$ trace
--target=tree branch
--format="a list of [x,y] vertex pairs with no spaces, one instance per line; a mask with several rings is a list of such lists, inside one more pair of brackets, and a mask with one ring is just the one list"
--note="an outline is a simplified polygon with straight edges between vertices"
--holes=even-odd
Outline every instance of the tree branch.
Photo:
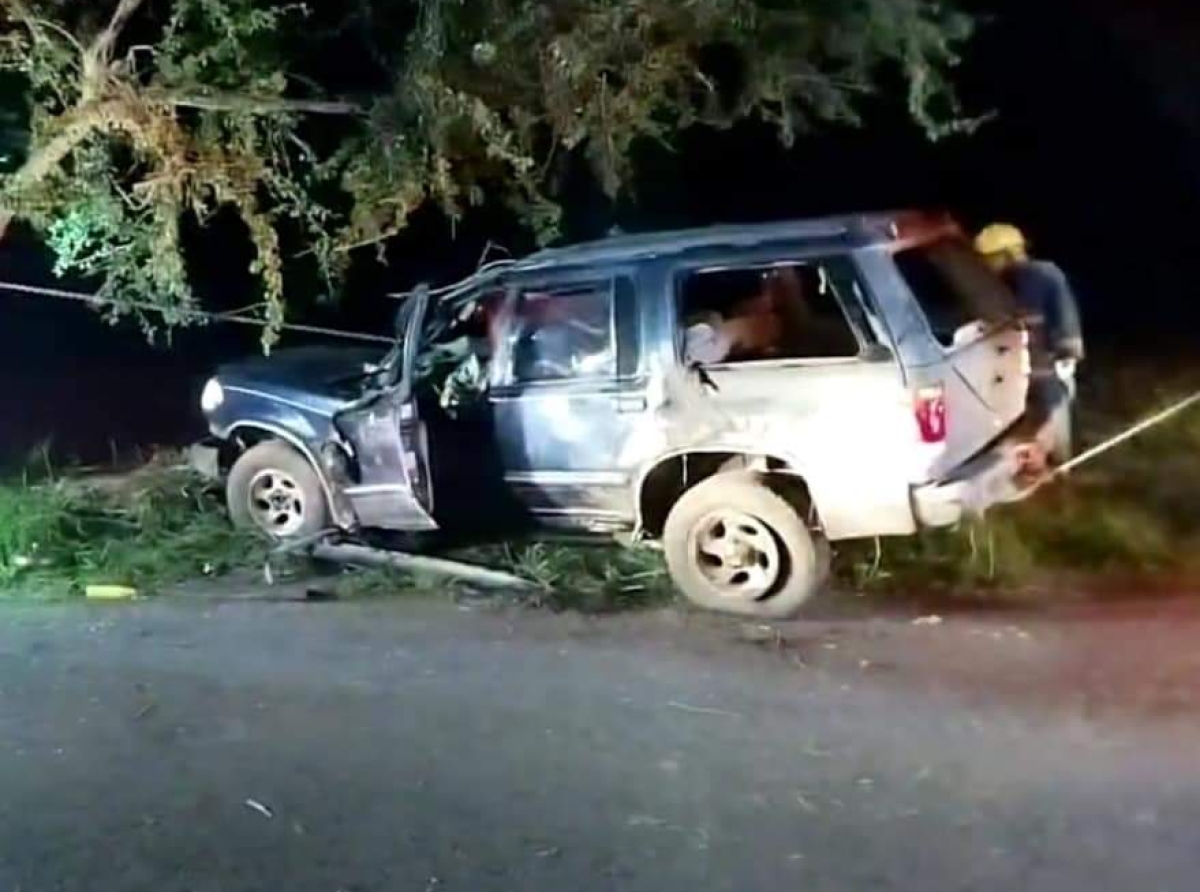
[[108,24],[95,38],[88,49],[87,54],[92,61],[99,64],[105,64],[110,61],[112,52],[118,38],[129,20],[143,4],[144,0],[120,0]]
[[147,101],[180,107],[212,111],[242,112],[264,114],[287,112],[340,116],[350,116],[364,113],[365,109],[353,103],[343,101],[292,99],[281,97],[257,96],[245,94],[189,94],[170,91],[148,91],[145,95]]
[[70,32],[54,21],[34,15],[26,6],[23,0],[5,0],[9,13],[15,20],[24,24],[35,37],[41,37],[44,41],[47,37],[39,32],[46,30],[52,31],[62,37],[75,49],[82,55],[83,47]]
[[[6,185],[7,195],[19,197],[21,190],[38,183],[49,175],[92,133],[120,120],[121,107],[119,103],[93,103],[80,106],[59,119],[60,129],[48,142],[35,148],[23,165],[10,176]],[[12,220],[17,214],[11,206],[0,211],[0,241],[2,241]]]

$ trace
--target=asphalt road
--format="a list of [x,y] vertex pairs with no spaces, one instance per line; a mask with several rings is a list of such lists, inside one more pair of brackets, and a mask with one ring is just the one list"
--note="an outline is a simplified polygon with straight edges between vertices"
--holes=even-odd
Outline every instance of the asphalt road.
[[1190,892],[1200,883],[1200,719],[1200,600],[1065,609],[1051,615],[969,614],[917,625],[907,613],[813,620],[773,633],[672,613],[604,620],[410,601],[318,605],[181,599],[140,605],[0,606],[0,892],[66,890],[125,892],[572,890],[857,892],[969,890]]

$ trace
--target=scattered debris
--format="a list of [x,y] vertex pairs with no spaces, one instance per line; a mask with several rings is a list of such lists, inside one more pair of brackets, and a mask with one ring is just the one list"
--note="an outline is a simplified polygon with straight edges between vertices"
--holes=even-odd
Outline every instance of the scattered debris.
[[774,626],[759,624],[745,623],[739,627],[739,636],[741,640],[750,643],[762,644],[779,642],[783,637]]
[[131,600],[138,597],[138,590],[129,586],[107,585],[90,585],[85,588],[85,594],[88,599],[95,600]]
[[634,827],[659,827],[664,826],[668,823],[662,819],[650,816],[642,815],[632,815],[627,821],[627,826]]
[[272,810],[258,801],[253,799],[246,799],[244,802],[245,806],[259,813],[268,819],[272,819],[274,815]]
[[931,627],[941,626],[944,622],[942,616],[932,615],[923,617],[913,620],[912,625],[920,627],[922,626]]
[[694,706],[674,701],[665,704],[670,708],[694,714],[716,716],[738,719],[744,718],[741,714],[719,709]]
[[801,792],[797,792],[793,795],[796,801],[804,811],[810,814],[816,814],[819,810],[806,795]]

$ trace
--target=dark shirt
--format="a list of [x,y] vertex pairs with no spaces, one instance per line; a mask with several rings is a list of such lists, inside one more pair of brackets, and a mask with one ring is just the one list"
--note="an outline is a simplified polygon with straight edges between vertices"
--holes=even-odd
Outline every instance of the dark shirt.
[[1029,260],[1015,265],[1008,271],[1007,278],[1022,311],[1035,319],[1031,327],[1036,366],[1038,358],[1052,363],[1056,358],[1082,360],[1084,356],[1083,334],[1078,304],[1065,273],[1052,262]]

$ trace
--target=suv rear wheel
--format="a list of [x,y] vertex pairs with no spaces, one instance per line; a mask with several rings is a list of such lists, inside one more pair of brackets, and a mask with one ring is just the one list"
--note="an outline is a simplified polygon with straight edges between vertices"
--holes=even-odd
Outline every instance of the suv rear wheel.
[[706,480],[684,494],[670,512],[664,528],[663,545],[673,581],[693,604],[708,610],[766,619],[779,619],[794,616],[824,584],[828,574],[829,549],[819,546],[798,510],[754,473],[725,473]]
[[324,491],[316,473],[306,458],[287,444],[276,441],[266,441],[246,451],[235,463],[229,474],[226,490],[228,508],[232,522],[236,528],[257,530],[276,540],[300,539],[317,535],[327,528],[329,513]]

